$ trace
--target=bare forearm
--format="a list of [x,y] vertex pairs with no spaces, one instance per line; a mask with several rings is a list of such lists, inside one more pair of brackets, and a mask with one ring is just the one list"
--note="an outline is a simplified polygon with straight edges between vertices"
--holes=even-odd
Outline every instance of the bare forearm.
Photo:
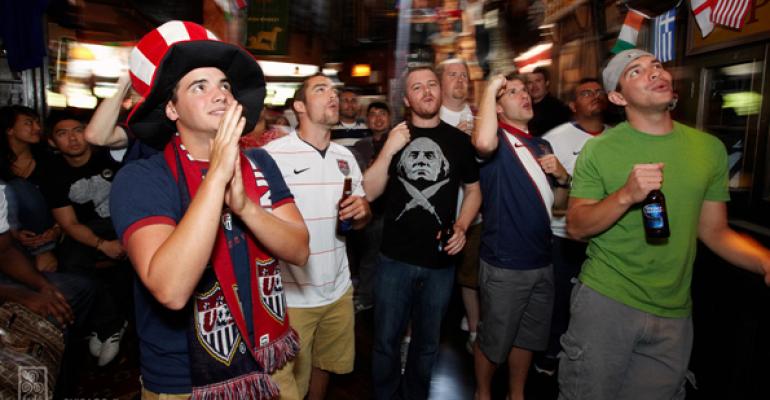
[[381,153],[369,169],[365,172],[363,182],[364,189],[366,193],[366,199],[371,202],[378,198],[384,191],[387,183],[388,175],[388,169],[393,155],[390,155]]
[[553,210],[566,210],[568,205],[569,195],[570,191],[568,188],[560,187],[555,187],[553,193],[554,191],[554,199]]
[[567,230],[570,236],[577,239],[587,239],[608,229],[619,219],[624,215],[632,203],[624,198],[618,191],[599,201],[591,204],[586,204],[580,199],[571,198],[567,214]]
[[727,227],[718,230],[705,233],[700,235],[701,240],[714,252],[732,264],[752,272],[764,275],[763,263],[770,261],[770,251],[755,240],[747,235],[741,234]]
[[89,227],[81,223],[77,222],[78,223],[61,224],[62,228],[68,236],[81,243],[87,246],[92,247],[96,247],[99,242],[100,242],[101,238],[94,233]]
[[491,90],[491,88],[487,88],[484,93],[481,100],[478,114],[472,135],[472,142],[478,153],[482,156],[488,156],[496,150],[498,145],[497,130],[496,98],[495,100],[496,90]]
[[482,201],[482,196],[478,181],[477,183],[465,186],[463,200],[456,223],[461,225],[466,231],[476,217],[480,208]]
[[29,287],[37,290],[47,285],[48,282],[42,274],[34,268],[34,267],[22,252],[10,244],[0,254],[0,272],[16,281]]
[[102,101],[95,111],[85,130],[85,137],[88,142],[98,146],[125,147],[128,141],[126,132],[120,127],[116,126],[120,111],[122,102],[129,90],[130,86],[130,80],[126,77],[121,77],[117,91],[114,96]]
[[29,293],[29,289],[22,288],[17,286],[0,284],[0,301],[8,301],[18,303],[22,303]]
[[219,225],[224,194],[223,186],[205,180],[179,223],[152,256],[143,271],[138,271],[143,283],[161,303],[172,309],[178,309],[184,306],[191,295],[210,260]]
[[306,227],[301,219],[295,221],[282,219],[278,216],[263,209],[251,202],[251,206],[247,207],[241,218],[260,243],[264,245],[271,254],[294,265],[306,265],[309,254],[309,235]]

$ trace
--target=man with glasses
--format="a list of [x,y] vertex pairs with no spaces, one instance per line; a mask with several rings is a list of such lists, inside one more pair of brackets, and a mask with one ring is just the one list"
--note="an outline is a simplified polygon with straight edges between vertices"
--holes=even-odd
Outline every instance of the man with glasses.
[[[555,210],[551,226],[554,235],[552,251],[553,256],[555,296],[549,343],[548,348],[543,356],[535,361],[535,371],[553,376],[557,365],[557,356],[561,348],[559,341],[561,335],[566,331],[569,318],[569,296],[572,286],[571,280],[576,277],[585,258],[586,242],[571,239],[566,232],[565,210]],[[554,154],[569,174],[573,174],[575,162],[583,146],[589,139],[602,133],[606,128],[603,119],[603,113],[607,105],[606,93],[596,78],[583,78],[575,88],[569,106],[573,113],[573,121],[557,126],[542,137],[552,145]]]
[[475,368],[477,382],[476,400],[488,400],[491,396],[491,380],[498,365],[507,361],[509,366],[509,399],[523,400],[525,383],[533,352],[546,350],[553,300],[553,271],[551,265],[551,235],[550,224],[552,208],[565,208],[570,177],[552,153],[550,145],[544,140],[529,134],[527,124],[533,116],[532,101],[523,78],[516,76],[505,77],[498,75],[491,79],[481,101],[477,123],[472,135],[472,142],[483,161],[481,166],[482,212],[485,220],[481,240],[479,282],[481,318],[474,354]]

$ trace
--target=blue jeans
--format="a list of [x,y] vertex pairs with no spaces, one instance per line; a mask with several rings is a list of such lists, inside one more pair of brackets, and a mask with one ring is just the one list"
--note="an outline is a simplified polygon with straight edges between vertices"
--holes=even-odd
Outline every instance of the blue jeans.
[[[375,276],[374,295],[373,386],[375,399],[391,399],[399,397],[403,399],[426,399],[429,393],[431,373],[438,351],[442,318],[445,313],[452,293],[455,271],[453,266],[439,269],[427,268],[400,262],[381,255]],[[400,342],[410,320],[412,329],[411,340],[406,367],[403,378],[400,373]]]

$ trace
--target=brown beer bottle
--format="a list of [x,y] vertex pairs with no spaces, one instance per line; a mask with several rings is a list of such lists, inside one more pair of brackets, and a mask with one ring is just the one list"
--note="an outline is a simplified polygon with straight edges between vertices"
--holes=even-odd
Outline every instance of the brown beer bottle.
[[[336,230],[338,235],[345,235],[349,233],[353,228],[353,222],[352,218],[341,220],[338,217],[337,222],[337,228]],[[341,207],[342,202],[352,195],[352,177],[345,177],[344,181],[343,190],[342,196],[338,203],[338,214]]]
[[652,190],[645,199],[642,204],[642,212],[645,231],[647,239],[657,239],[668,238],[670,235],[669,225],[666,208],[665,197],[661,190]]

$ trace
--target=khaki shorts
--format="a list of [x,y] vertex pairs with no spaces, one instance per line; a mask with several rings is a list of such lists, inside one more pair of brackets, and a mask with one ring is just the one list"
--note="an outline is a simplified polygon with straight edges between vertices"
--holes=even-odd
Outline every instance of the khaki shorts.
[[307,395],[311,373],[313,367],[337,374],[351,373],[354,367],[355,349],[353,290],[352,285],[343,296],[332,304],[311,308],[288,308],[290,324],[299,333],[301,349],[294,362],[294,374],[300,399]]
[[466,243],[460,255],[460,262],[457,269],[457,283],[461,286],[477,290],[479,285],[478,280],[479,270],[482,223],[478,223],[469,227],[466,233]]

